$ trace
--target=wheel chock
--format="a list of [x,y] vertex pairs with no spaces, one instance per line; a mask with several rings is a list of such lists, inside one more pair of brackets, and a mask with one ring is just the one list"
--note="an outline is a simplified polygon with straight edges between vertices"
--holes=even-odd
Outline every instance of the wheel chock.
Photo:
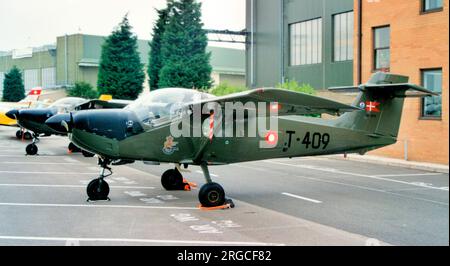
[[187,179],[183,179],[184,187],[184,191],[191,191],[191,189],[196,188],[197,188],[197,184],[193,182],[189,182]]
[[225,204],[220,206],[212,207],[205,207],[200,204],[199,204],[198,208],[201,210],[206,211],[223,210],[233,208],[235,207],[235,205],[231,199],[226,199]]

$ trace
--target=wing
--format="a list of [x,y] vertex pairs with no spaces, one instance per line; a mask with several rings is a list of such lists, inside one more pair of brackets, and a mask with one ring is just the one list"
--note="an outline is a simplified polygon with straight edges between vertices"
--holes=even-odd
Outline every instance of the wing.
[[357,107],[345,104],[328,99],[303,93],[296,92],[277,88],[265,88],[261,89],[257,89],[210,99],[203,101],[200,103],[214,102],[218,103],[223,107],[226,102],[235,103],[239,103],[245,104],[249,102],[254,103],[257,108],[259,102],[263,102],[270,106],[276,103],[278,111],[278,115],[302,115],[321,114],[325,113],[333,115],[348,112],[356,111],[361,109]]
[[123,108],[129,104],[133,102],[134,101],[124,100],[108,100],[108,101],[97,99],[93,99],[95,100],[90,100],[83,103],[79,105],[74,109],[77,110],[98,109],[119,109]]

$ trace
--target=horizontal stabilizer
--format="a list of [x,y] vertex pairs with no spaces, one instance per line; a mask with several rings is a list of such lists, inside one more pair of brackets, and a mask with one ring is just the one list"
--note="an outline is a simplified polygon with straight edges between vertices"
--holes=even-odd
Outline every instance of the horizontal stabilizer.
[[420,86],[414,84],[408,83],[408,77],[380,72],[374,74],[370,80],[365,84],[357,86],[332,87],[328,89],[333,92],[342,92],[346,93],[362,91],[370,91],[375,94],[401,98],[406,97],[420,97],[435,96],[439,96],[440,94],[432,91]]

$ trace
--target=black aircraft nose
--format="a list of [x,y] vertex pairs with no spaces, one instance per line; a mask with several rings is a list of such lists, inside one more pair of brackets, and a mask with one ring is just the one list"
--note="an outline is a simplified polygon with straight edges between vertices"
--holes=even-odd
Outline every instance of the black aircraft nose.
[[128,136],[137,134],[143,131],[143,129],[138,121],[137,117],[132,112],[120,109],[108,109],[106,110],[91,110],[79,111],[73,114],[71,122],[74,129],[80,130],[113,139],[122,140]]
[[63,114],[58,114],[51,117],[45,121],[46,126],[47,125],[54,130],[60,132],[64,133],[67,132],[71,132],[72,125],[71,120],[72,122],[72,114],[70,113],[67,113]]
[[8,118],[13,119],[18,119],[19,111],[19,110],[14,109],[9,111],[5,114]]
[[56,114],[56,110],[53,110],[49,108],[37,108],[35,109],[28,109],[20,110],[17,118],[21,120],[26,120],[39,123],[43,123],[49,118]]

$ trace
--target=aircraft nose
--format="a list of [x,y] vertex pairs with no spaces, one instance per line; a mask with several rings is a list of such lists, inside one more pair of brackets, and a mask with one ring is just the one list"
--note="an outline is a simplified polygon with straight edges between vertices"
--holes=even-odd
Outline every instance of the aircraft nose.
[[30,109],[20,110],[18,113],[18,118],[25,120],[31,121],[39,123],[43,123],[49,118],[55,114],[55,113],[52,109],[44,108],[42,109]]
[[86,132],[93,133],[97,135],[119,140],[122,140],[128,136],[141,132],[143,129],[135,116],[131,112],[120,109],[110,109],[106,110],[93,110],[79,111],[73,114],[72,123],[73,129],[82,130]]
[[18,120],[19,110],[15,109],[9,111],[5,114],[8,118],[16,120],[17,118]]
[[53,116],[49,118],[45,121],[45,124],[56,131],[61,132],[71,132],[72,126],[72,114],[70,113],[67,113],[63,114],[58,114]]

